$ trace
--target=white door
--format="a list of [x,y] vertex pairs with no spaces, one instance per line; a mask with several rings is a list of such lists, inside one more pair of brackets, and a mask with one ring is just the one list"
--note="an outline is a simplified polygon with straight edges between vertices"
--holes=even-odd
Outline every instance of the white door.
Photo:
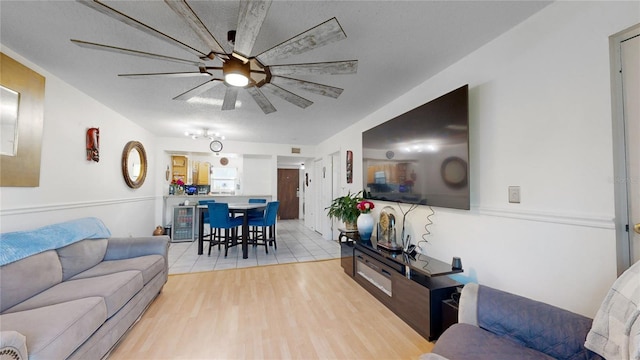
[[626,131],[627,163],[627,184],[629,211],[629,233],[631,245],[632,263],[640,261],[640,100],[640,34],[636,34],[636,36],[622,42],[621,47],[622,73],[623,99],[623,111]]
[[323,205],[322,197],[323,191],[324,186],[322,177],[324,176],[323,165],[322,159],[316,159],[314,162],[314,178],[312,179],[314,183],[314,192],[315,226],[314,230],[319,233],[323,235],[323,224],[322,217],[324,212]]
[[[332,168],[331,177],[332,181],[331,200],[341,196],[341,190],[340,192],[341,184],[340,180],[341,178],[340,153],[335,153],[331,155],[332,163]],[[343,222],[334,218],[331,225],[332,231],[332,239],[338,239],[339,232],[337,228],[343,224]]]

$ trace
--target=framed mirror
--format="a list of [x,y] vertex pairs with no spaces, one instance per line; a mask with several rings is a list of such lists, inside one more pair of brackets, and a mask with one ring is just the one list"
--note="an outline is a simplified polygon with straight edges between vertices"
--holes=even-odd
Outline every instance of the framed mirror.
[[138,188],[143,184],[146,177],[147,169],[147,160],[146,153],[142,144],[137,141],[130,141],[125,146],[122,155],[122,170],[124,179],[128,186],[135,189]]

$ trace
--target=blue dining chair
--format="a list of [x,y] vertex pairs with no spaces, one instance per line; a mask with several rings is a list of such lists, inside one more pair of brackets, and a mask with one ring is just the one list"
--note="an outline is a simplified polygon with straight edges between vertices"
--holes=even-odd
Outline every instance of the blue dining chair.
[[[207,234],[203,234],[202,233],[203,241],[207,241],[209,241],[211,246],[211,242],[216,242],[215,235],[215,229],[211,228],[209,220],[209,216],[208,209],[204,212],[203,217],[203,230],[205,225],[209,226],[209,233]],[[211,203],[215,203],[215,200],[199,200],[197,205],[206,205],[211,202]],[[209,237],[207,238],[209,239],[205,240],[205,237]],[[220,245],[218,242],[219,248],[220,250]]]
[[[248,219],[255,219],[262,218],[264,215],[265,209],[250,209],[247,213]],[[251,198],[247,201],[250,203],[254,203],[258,204],[265,203],[268,201],[265,199],[255,198]],[[249,232],[255,236],[256,233],[257,235],[257,228],[254,226],[249,226]]]
[[260,229],[260,235],[256,232],[253,237],[253,243],[256,245],[264,245],[268,255],[268,245],[273,244],[275,249],[277,249],[276,238],[276,227],[277,214],[279,206],[279,201],[267,202],[267,206],[263,216],[259,218],[249,218],[248,221],[249,226],[253,226]]
[[[248,218],[259,218],[263,216],[264,214],[264,210],[252,209],[250,209],[247,214],[248,214]],[[250,203],[267,203],[266,199],[251,198],[247,201]]]
[[[235,217],[230,215],[229,208],[227,203],[219,203],[215,202],[213,203],[208,203],[209,218],[209,222],[212,229],[216,229],[218,242],[224,241],[225,251],[225,258],[228,253],[228,248],[238,245],[238,233],[237,229],[243,225],[243,216]],[[211,242],[210,242],[208,254],[211,255]],[[224,230],[224,238],[223,240],[222,230]]]

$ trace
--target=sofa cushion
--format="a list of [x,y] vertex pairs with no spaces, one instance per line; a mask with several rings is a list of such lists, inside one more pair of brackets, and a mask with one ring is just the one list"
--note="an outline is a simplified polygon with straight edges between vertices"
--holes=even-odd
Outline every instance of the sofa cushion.
[[521,360],[537,360],[541,359],[550,360],[554,358],[533,349],[525,347],[511,340],[497,336],[487,331],[472,325],[466,324],[454,324],[445,331],[436,342],[433,352],[449,359],[464,360],[512,360],[516,359]]
[[30,360],[47,359],[65,359],[103,324],[107,317],[107,312],[104,300],[99,297],[90,297],[82,299],[39,308],[31,310],[0,315],[0,329],[17,331],[25,336]]
[[[62,280],[62,268],[57,254],[55,250],[49,250],[0,267],[0,313],[13,306],[61,282]],[[31,276],[25,277],[25,274],[38,274],[38,276]]]
[[90,278],[66,281],[54,286],[31,298],[7,310],[6,313],[11,313],[39,308],[45,306],[57,304],[73,300],[96,296],[104,298],[105,303],[107,307],[107,317],[109,318],[114,314],[125,304],[143,287],[142,276],[140,271],[127,271]]
[[142,273],[143,283],[146,284],[155,276],[163,270],[165,266],[165,262],[164,257],[157,255],[149,255],[129,259],[104,261],[89,269],[78,274],[70,279],[73,280],[99,276],[105,275],[128,270],[137,270]]
[[106,239],[96,239],[94,240],[83,240],[61,248],[56,250],[61,261],[63,276],[63,281],[68,279],[79,273],[88,269],[100,263],[103,259],[106,252],[108,240]]

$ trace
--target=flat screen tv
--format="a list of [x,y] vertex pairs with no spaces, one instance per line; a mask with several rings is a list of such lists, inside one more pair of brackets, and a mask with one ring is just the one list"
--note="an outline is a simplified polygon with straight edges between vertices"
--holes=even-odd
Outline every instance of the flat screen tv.
[[470,209],[469,172],[469,142],[468,85],[465,85],[366,131],[362,134],[363,154],[363,178],[364,198],[371,199],[461,209]]

